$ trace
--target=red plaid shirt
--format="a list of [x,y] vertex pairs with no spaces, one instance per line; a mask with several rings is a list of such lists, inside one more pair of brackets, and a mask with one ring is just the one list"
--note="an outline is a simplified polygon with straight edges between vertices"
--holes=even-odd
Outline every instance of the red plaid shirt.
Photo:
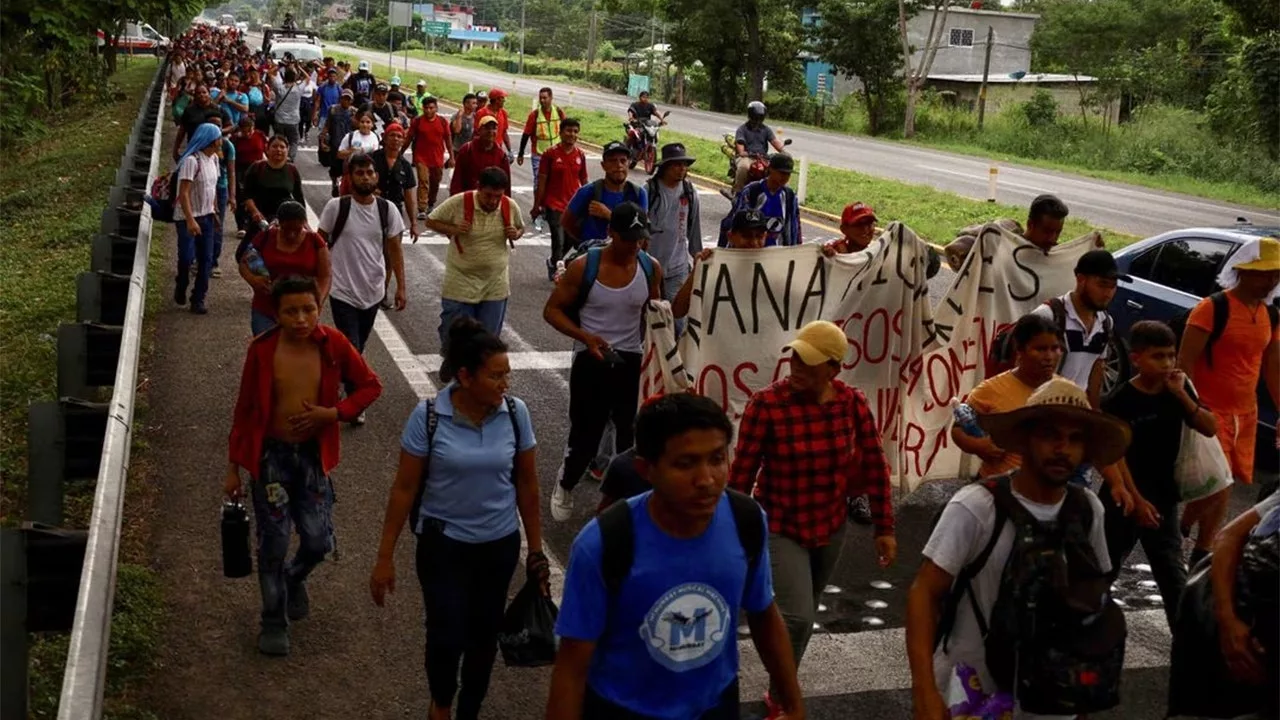
[[751,492],[767,513],[770,532],[790,538],[807,548],[827,546],[831,536],[847,520],[847,497],[867,493],[877,536],[894,533],[889,472],[874,418],[863,392],[834,379],[832,386],[834,397],[826,403],[803,401],[793,393],[789,381],[785,377],[751,396],[739,426],[739,437],[730,474],[730,487],[743,492]]

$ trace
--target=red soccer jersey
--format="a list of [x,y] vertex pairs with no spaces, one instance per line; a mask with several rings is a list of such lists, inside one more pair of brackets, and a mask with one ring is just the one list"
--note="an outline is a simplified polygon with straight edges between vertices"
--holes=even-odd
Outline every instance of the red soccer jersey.
[[584,152],[576,146],[568,150],[561,144],[556,144],[545,151],[541,156],[539,172],[547,183],[543,203],[546,209],[559,212],[563,212],[578,189],[588,181],[586,160]]
[[413,155],[415,164],[423,164],[430,168],[440,168],[444,166],[446,145],[452,142],[448,120],[439,115],[429,120],[424,116],[416,117],[411,124],[410,132],[413,139]]

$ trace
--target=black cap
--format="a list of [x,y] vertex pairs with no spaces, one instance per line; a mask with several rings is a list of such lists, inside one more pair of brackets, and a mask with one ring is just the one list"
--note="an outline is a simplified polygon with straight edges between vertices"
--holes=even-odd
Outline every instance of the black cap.
[[388,92],[389,88],[387,84],[383,83],[378,83],[375,87],[375,92]]
[[299,202],[290,200],[281,204],[277,210],[277,219],[281,221],[292,220],[300,220],[305,221],[307,218],[307,213],[305,207]]
[[740,232],[748,230],[767,229],[768,225],[767,221],[763,214],[759,211],[754,209],[746,209],[744,210],[739,210],[733,217],[731,225],[731,231]]
[[1120,273],[1115,259],[1109,251],[1102,249],[1094,249],[1081,256],[1074,269],[1074,274],[1098,277],[1108,279],[1122,280],[1127,282],[1131,280],[1131,276]]
[[661,158],[660,162],[655,170],[655,174],[660,173],[667,164],[676,162],[691,165],[697,160],[688,155],[685,146],[681,143],[671,143],[661,147]]
[[769,165],[769,169],[789,173],[793,172],[794,168],[794,163],[793,159],[789,154],[783,153],[776,153],[770,157]]
[[649,222],[646,212],[638,205],[631,202],[624,202],[615,207],[612,211],[609,223],[609,230],[616,233],[621,240],[628,241],[634,241],[649,237]]
[[616,141],[610,141],[603,146],[602,153],[602,158],[607,158],[610,154],[619,153],[630,154],[630,151],[624,143]]

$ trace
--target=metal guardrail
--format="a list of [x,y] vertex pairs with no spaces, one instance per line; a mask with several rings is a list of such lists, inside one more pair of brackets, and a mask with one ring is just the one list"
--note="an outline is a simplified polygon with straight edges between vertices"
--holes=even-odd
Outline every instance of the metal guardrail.
[[[97,719],[101,716],[106,675],[121,526],[132,435],[136,386],[145,306],[152,223],[150,206],[144,202],[140,209],[133,263],[124,313],[112,396],[107,411],[107,420],[72,629],[58,713],[59,720]],[[159,101],[144,189],[148,189],[159,170],[166,94],[163,79],[167,64],[162,62],[148,93],[148,103],[158,93]],[[148,113],[144,112],[138,122],[144,122]]]
[[[97,720],[102,714],[120,534],[131,440],[152,225],[150,209],[143,199],[160,166],[165,99],[163,78],[168,64],[162,61],[145,95],[102,215],[101,232],[92,238],[91,269],[76,280],[76,323],[64,323],[57,328],[57,400],[33,403],[28,412],[28,519],[19,527],[0,528],[0,718],[28,717],[29,633],[72,631],[58,713],[61,720]],[[64,485],[95,481],[95,500],[88,530],[62,529]],[[111,386],[113,395],[108,403],[96,402],[100,390]]]

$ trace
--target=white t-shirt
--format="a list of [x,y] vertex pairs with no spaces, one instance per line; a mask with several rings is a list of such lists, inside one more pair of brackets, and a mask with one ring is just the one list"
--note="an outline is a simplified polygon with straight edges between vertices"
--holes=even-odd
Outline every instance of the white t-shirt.
[[[954,577],[979,556],[991,537],[995,520],[995,503],[993,495],[981,485],[975,484],[963,488],[955,494],[944,509],[932,534],[923,551],[923,555]],[[957,663],[965,663],[979,672],[985,692],[990,692],[995,685],[986,669],[984,643],[969,600],[965,598],[960,602],[945,654],[940,645],[934,657],[935,681],[945,698]],[[970,584],[980,610],[988,617],[997,599],[1000,581],[1013,544],[1015,531],[1011,520],[1007,520],[986,564]],[[1102,571],[1109,572],[1111,567],[1104,532],[1104,508],[1092,492],[1087,494],[1092,511],[1093,523],[1089,535]],[[1044,505],[1035,503],[1014,492],[1015,498],[1039,521],[1049,521],[1057,517],[1063,503]],[[1041,716],[1019,712],[1017,718],[1068,718],[1072,716]]]
[[343,151],[354,148],[368,154],[380,149],[380,140],[377,134],[371,132],[366,134],[358,131],[354,131],[349,133],[343,139],[340,144],[339,151]]
[[[389,208],[386,235],[382,232],[377,200],[365,206],[353,198],[348,218],[340,236],[330,250],[331,264],[331,295],[339,300],[360,309],[368,309],[380,303],[384,296],[387,270],[384,253],[385,238],[392,237],[397,243],[404,230],[404,222],[394,205]],[[338,216],[341,198],[333,198],[326,205],[321,214],[318,229],[330,237]]]
[[[1087,390],[1092,369],[1097,360],[1105,355],[1107,348],[1105,343],[1104,324],[1107,315],[1106,311],[1096,313],[1092,326],[1088,328],[1084,326],[1069,293],[1058,298],[1064,303],[1066,314],[1066,326],[1063,330],[1066,338],[1066,346],[1059,374],[1081,387]],[[1052,308],[1046,303],[1034,309],[1033,313],[1053,321]]]
[[[179,192],[183,181],[191,181],[190,190],[190,204],[193,217],[197,218],[216,213],[216,187],[220,172],[217,155],[206,155],[202,150],[186,158],[179,171]],[[186,216],[179,198],[174,198],[174,220],[185,220]]]

